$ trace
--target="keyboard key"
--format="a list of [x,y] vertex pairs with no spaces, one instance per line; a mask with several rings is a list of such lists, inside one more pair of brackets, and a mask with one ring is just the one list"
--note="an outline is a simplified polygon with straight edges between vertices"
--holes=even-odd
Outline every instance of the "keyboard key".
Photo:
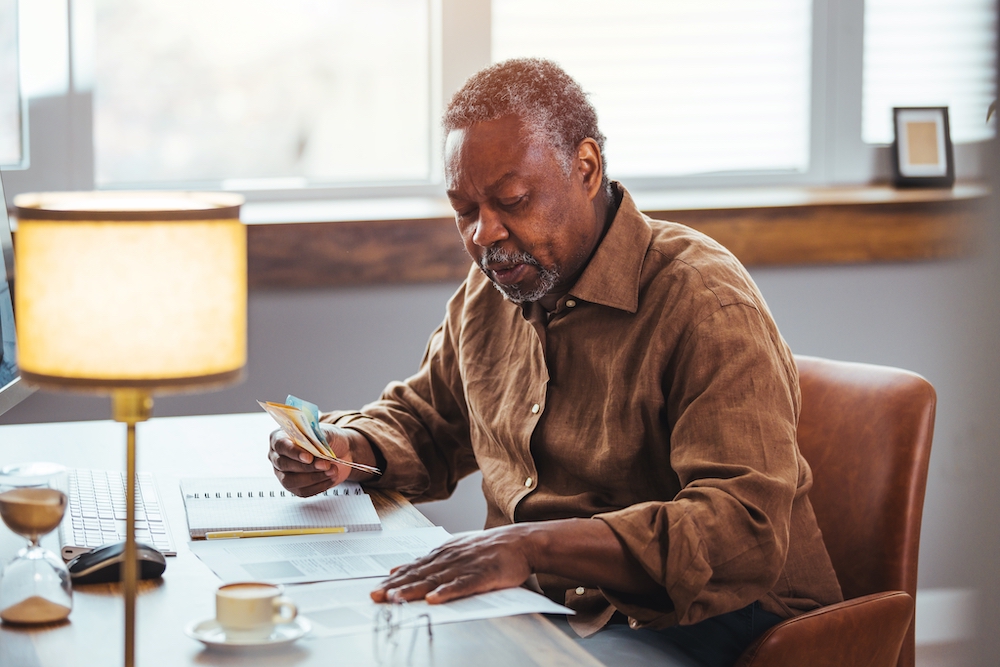
[[[60,541],[64,547],[92,548],[111,542],[124,540],[126,531],[126,509],[125,474],[113,471],[70,470],[67,487],[69,491],[69,513],[59,529]],[[160,550],[172,555],[176,553],[172,545],[168,529],[160,508],[156,490],[152,475],[148,473],[138,473],[137,478],[135,504],[136,538],[155,545]]]

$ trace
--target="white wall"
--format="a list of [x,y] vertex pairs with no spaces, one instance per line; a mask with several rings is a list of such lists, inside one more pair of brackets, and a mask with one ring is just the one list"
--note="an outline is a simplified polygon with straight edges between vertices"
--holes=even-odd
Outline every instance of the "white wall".
[[758,270],[753,272],[787,341],[796,353],[898,366],[919,372],[935,385],[939,401],[928,483],[921,546],[920,587],[954,587],[969,583],[962,581],[965,537],[983,517],[975,508],[974,484],[980,464],[977,458],[990,415],[983,414],[976,398],[982,387],[975,379],[980,358],[975,349],[986,342],[975,325],[977,303],[988,297],[975,289],[976,262],[965,261],[892,265],[781,270]]

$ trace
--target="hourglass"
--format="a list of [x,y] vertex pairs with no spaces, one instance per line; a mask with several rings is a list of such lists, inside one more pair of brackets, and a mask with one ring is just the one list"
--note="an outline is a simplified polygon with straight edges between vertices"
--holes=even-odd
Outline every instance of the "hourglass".
[[66,511],[67,499],[63,492],[50,488],[17,488],[0,494],[0,518],[15,533],[29,540],[29,544],[20,550],[15,558],[4,567],[0,580],[0,617],[4,622],[26,624],[54,622],[66,619],[72,608],[72,591],[69,573],[61,558],[39,545],[41,537],[58,527]]

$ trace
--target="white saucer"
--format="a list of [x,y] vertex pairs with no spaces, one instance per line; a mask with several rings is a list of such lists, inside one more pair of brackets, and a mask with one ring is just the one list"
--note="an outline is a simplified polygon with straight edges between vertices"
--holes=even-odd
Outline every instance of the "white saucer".
[[310,631],[311,627],[309,621],[300,616],[289,623],[276,625],[271,634],[265,637],[252,639],[227,637],[226,632],[214,618],[191,623],[185,628],[185,632],[188,636],[201,642],[211,648],[253,648],[274,647],[288,644],[300,638]]

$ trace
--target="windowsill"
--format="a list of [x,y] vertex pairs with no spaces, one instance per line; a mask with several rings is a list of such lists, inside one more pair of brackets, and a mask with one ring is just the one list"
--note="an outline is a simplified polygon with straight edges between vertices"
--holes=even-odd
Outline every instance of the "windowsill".
[[[777,266],[893,262],[954,258],[969,255],[974,244],[975,222],[989,189],[978,184],[957,184],[953,190],[929,189],[897,190],[888,186],[750,188],[632,193],[641,209],[652,217],[683,223],[710,235],[731,250],[746,266]],[[447,200],[434,197],[365,200],[263,203],[245,204],[241,216],[248,226],[250,284],[252,288],[329,287],[354,285],[456,281],[465,278],[470,262],[459,239]]]

